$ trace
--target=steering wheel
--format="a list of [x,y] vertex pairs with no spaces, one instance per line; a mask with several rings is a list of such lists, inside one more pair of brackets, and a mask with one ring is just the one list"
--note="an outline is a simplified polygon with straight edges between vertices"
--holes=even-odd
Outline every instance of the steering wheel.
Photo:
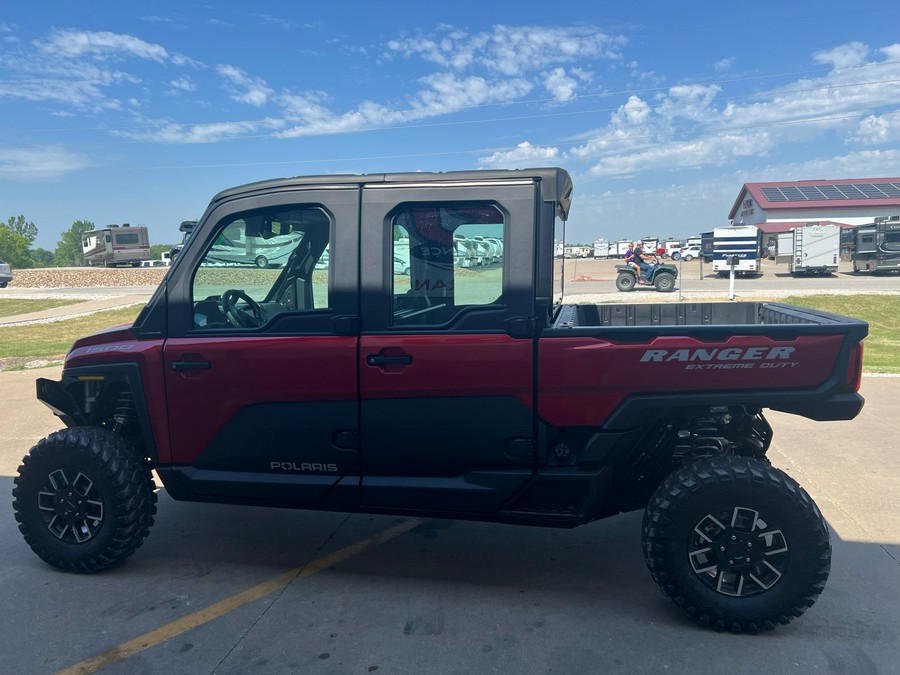
[[[242,290],[230,289],[221,294],[221,302],[223,311],[228,321],[235,327],[246,327],[250,328],[257,327],[266,322],[265,312],[259,304]],[[243,300],[249,310],[237,306],[238,300]]]

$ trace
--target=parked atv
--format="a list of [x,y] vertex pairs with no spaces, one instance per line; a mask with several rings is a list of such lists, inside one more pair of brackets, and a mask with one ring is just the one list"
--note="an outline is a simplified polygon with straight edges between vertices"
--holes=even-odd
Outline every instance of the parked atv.
[[[671,292],[675,290],[675,280],[678,274],[676,266],[665,264],[657,264],[652,266],[649,276],[649,281],[645,284],[654,286],[657,291],[664,292]],[[616,280],[616,286],[619,291],[633,291],[638,284],[638,277],[635,268],[631,265],[617,265],[616,269],[618,273]]]

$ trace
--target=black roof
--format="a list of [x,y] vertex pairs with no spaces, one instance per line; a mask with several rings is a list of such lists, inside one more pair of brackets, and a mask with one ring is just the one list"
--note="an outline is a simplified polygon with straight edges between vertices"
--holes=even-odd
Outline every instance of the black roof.
[[563,211],[567,214],[571,203],[572,193],[572,182],[567,170],[555,167],[540,168],[505,170],[477,170],[442,172],[414,172],[367,174],[347,174],[302,176],[266,180],[233,187],[220,192],[213,197],[210,206],[217,202],[250,195],[259,192],[266,192],[303,187],[347,185],[364,185],[400,183],[448,183],[522,179],[541,180],[544,199],[562,204]]

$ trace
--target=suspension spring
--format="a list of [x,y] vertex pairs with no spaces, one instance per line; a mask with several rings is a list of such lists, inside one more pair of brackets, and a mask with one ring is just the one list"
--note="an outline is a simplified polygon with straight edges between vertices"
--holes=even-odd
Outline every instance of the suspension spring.
[[117,400],[114,415],[115,426],[114,430],[119,432],[136,416],[133,393],[129,390],[124,390],[119,396]]

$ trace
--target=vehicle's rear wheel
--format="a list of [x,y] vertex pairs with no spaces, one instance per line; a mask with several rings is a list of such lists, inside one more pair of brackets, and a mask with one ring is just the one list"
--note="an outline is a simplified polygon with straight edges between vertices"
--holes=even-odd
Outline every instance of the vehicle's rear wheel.
[[755,632],[788,623],[812,606],[824,587],[830,568],[831,549],[827,525],[810,496],[791,477],[759,460],[741,457],[721,457],[699,460],[676,471],[660,485],[645,510],[642,535],[645,558],[653,578],[667,596],[689,617],[720,630]]
[[616,282],[616,286],[619,291],[628,292],[633,290],[636,284],[636,279],[635,275],[628,273],[620,273],[617,277]]
[[675,276],[667,272],[661,272],[656,275],[654,282],[656,289],[661,292],[672,292],[675,288]]
[[13,507],[20,531],[33,551],[46,562],[66,571],[88,573],[103,570],[121,563],[141,545],[153,523],[156,510],[155,487],[148,464],[126,440],[111,431],[93,427],[74,427],[51,434],[32,448],[19,468],[13,491]]
[[269,262],[265,255],[260,255],[255,259],[255,263],[258,268],[264,268],[262,269],[268,268]]

